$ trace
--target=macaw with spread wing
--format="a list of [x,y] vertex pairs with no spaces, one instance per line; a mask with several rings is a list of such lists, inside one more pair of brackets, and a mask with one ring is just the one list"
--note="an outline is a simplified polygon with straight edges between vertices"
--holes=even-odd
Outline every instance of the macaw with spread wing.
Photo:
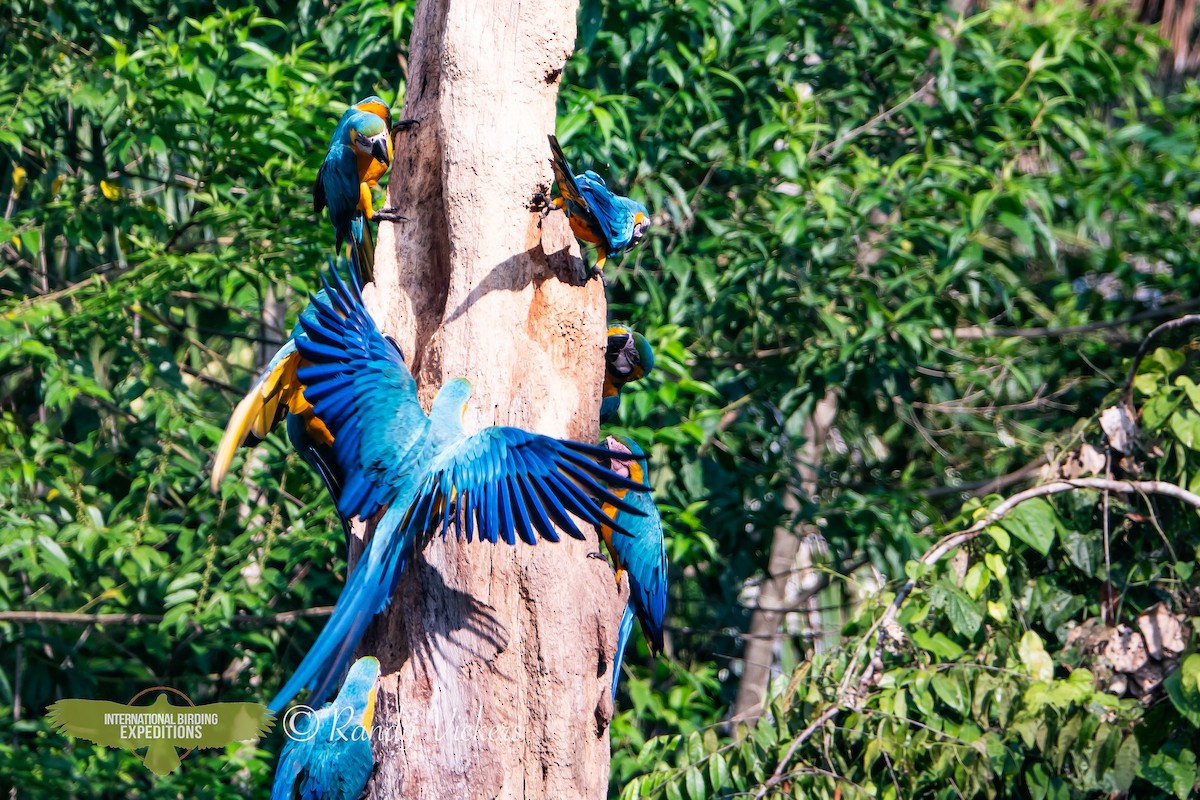
[[641,379],[652,371],[655,363],[653,351],[645,337],[624,325],[613,325],[608,328],[607,349],[605,359],[605,374],[602,391],[602,400],[599,418],[602,423],[608,420],[617,412],[620,405],[620,392],[626,384]]
[[270,800],[357,800],[362,794],[374,769],[375,762],[370,741],[380,667],[377,658],[365,655],[352,665],[334,701],[297,722],[295,736],[290,736],[279,758]]
[[[394,153],[390,109],[380,97],[370,96],[347,109],[336,127],[313,188],[314,213],[319,214],[325,207],[336,234],[336,247],[340,252],[343,242],[349,239],[352,247],[358,250],[360,267],[364,272],[358,276],[363,285],[373,279],[374,249],[373,239],[367,221],[377,217],[384,219],[400,219],[384,211],[377,213],[373,207],[372,190],[390,169]],[[396,123],[398,128],[417,124],[412,119]]]
[[301,356],[310,363],[297,371],[317,414],[332,431],[334,455],[344,474],[338,512],[365,520],[386,508],[318,640],[269,707],[281,710],[303,687],[310,687],[309,705],[321,702],[348,661],[372,618],[387,606],[401,573],[427,538],[454,527],[458,535],[514,544],[518,537],[530,544],[559,538],[556,528],[579,540],[586,538],[571,517],[624,532],[625,524],[612,521],[602,508],[609,505],[635,518],[645,512],[613,492],[646,491],[642,484],[617,475],[595,462],[613,455],[607,448],[527,432],[519,428],[494,426],[467,436],[461,420],[472,386],[464,379],[449,380],[439,391],[427,416],[418,401],[416,383],[396,346],[383,337],[365,307],[357,283],[345,284],[334,269],[324,299],[314,298],[315,316],[300,318],[306,336],[295,339]]
[[577,237],[596,246],[598,253],[593,273],[600,274],[608,257],[624,252],[640,243],[650,226],[649,214],[645,206],[629,198],[617,195],[608,189],[603,178],[591,169],[577,175],[573,173],[555,136],[551,134],[549,140],[553,156],[551,163],[560,194],[551,201],[554,205],[564,210]]
[[[304,387],[297,375],[297,371],[304,361],[297,349],[296,341],[307,336],[298,321],[289,338],[273,357],[232,413],[216,452],[211,478],[211,489],[215,494],[228,471],[235,451],[244,444],[254,444],[265,438],[286,415],[286,430],[292,445],[308,465],[318,474],[336,505],[341,489],[343,478],[334,456],[332,435],[305,396]],[[349,518],[338,514],[348,544],[350,535]],[[316,317],[316,308],[310,303],[300,317]],[[323,292],[316,296],[323,299]]]
[[[615,699],[625,649],[632,632],[634,616],[638,618],[652,653],[658,653],[663,648],[663,627],[667,598],[667,559],[661,518],[650,492],[627,494],[623,488],[617,486],[615,493],[625,499],[641,512],[642,516],[631,516],[622,508],[605,504],[604,511],[612,519],[610,524],[601,526],[600,533],[613,559],[618,586],[624,573],[629,576],[630,594],[618,631],[618,640],[613,668],[612,691]],[[649,488],[644,452],[630,438],[609,436],[606,441],[607,448],[614,453],[623,453],[624,457],[614,455],[609,463],[612,470]]]

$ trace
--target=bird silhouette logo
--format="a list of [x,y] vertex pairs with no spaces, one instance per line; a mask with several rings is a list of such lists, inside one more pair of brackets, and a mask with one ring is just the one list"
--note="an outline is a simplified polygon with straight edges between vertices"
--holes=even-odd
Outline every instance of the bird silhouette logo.
[[[157,686],[141,691],[125,704],[108,701],[66,698],[48,706],[47,720],[54,729],[69,736],[85,739],[102,746],[131,750],[152,772],[161,777],[173,772],[185,757],[196,748],[220,748],[237,741],[249,741],[257,739],[269,731],[273,724],[273,715],[263,704],[248,702],[215,703],[197,706],[181,691],[169,687]],[[158,694],[150,705],[134,705],[154,693]],[[186,705],[170,703],[168,694],[182,698]],[[145,756],[136,752],[146,747]]]

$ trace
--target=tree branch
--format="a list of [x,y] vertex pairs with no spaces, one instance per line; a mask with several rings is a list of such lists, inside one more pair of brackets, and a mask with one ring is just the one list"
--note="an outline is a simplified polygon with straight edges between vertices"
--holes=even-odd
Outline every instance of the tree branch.
[[1135,323],[1174,316],[1200,308],[1200,299],[1146,311],[1117,319],[1064,327],[995,328],[980,326],[970,326],[954,328],[952,332],[941,329],[930,330],[930,338],[936,341],[951,338],[959,340],[977,340],[993,338],[1056,338],[1124,327]]
[[1132,400],[1134,380],[1141,362],[1149,351],[1151,344],[1162,334],[1181,328],[1200,323],[1200,314],[1189,314],[1161,324],[1152,330],[1141,343],[1129,368],[1122,390],[1123,403],[1132,417],[1135,412]]
[[[165,615],[136,613],[84,613],[41,611],[0,611],[0,622],[12,622],[20,624],[49,623],[72,625],[133,625],[161,623]],[[323,606],[269,614],[234,614],[230,621],[235,624],[266,626],[292,623],[301,619],[327,617],[333,612],[333,606]]]

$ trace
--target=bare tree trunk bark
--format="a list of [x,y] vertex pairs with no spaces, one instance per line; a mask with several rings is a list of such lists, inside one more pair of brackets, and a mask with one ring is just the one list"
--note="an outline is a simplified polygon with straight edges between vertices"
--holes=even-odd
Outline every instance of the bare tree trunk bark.
[[[426,405],[446,379],[467,376],[475,390],[464,420],[469,430],[492,424],[518,425],[540,433],[596,441],[607,306],[599,280],[578,287],[554,278],[584,267],[562,214],[553,213],[541,224],[528,207],[532,195],[550,184],[547,134],[553,131],[559,75],[575,43],[575,3],[506,0],[484,5],[467,0],[425,0],[417,8],[410,53],[410,77],[403,116],[420,120],[419,127],[399,135],[388,198],[409,221],[380,226],[375,292],[367,298],[383,329],[397,339],[416,376]],[[535,546],[434,540],[405,574],[389,609],[369,630],[363,651],[378,655],[384,670],[375,719],[377,767],[369,797],[604,797],[609,780],[610,665],[623,601],[606,561],[587,558],[598,542],[578,542],[564,536],[564,541]]]
[[[763,713],[762,704],[768,688],[775,661],[777,639],[784,616],[788,582],[803,538],[808,532],[809,525],[777,528],[774,534],[768,565],[768,573],[759,593],[756,610],[752,614],[743,656],[743,671],[731,717],[732,721],[752,723]],[[801,492],[810,497],[816,493],[818,473],[828,436],[837,412],[838,400],[836,393],[831,389],[815,406],[804,426],[805,441],[795,456]],[[800,509],[799,501],[794,493],[789,493],[783,500],[784,506],[792,515]]]

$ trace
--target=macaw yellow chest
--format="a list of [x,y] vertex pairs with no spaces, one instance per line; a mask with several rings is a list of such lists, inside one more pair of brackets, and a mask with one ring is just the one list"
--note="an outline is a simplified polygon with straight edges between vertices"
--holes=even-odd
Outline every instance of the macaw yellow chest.
[[602,243],[601,239],[591,228],[585,219],[578,215],[574,215],[569,218],[571,228],[574,234],[579,238],[592,244],[598,245]]
[[388,172],[392,156],[392,144],[389,138],[388,145],[388,164],[383,164],[370,154],[356,151],[357,168],[360,181],[373,187],[377,185],[379,180]]

